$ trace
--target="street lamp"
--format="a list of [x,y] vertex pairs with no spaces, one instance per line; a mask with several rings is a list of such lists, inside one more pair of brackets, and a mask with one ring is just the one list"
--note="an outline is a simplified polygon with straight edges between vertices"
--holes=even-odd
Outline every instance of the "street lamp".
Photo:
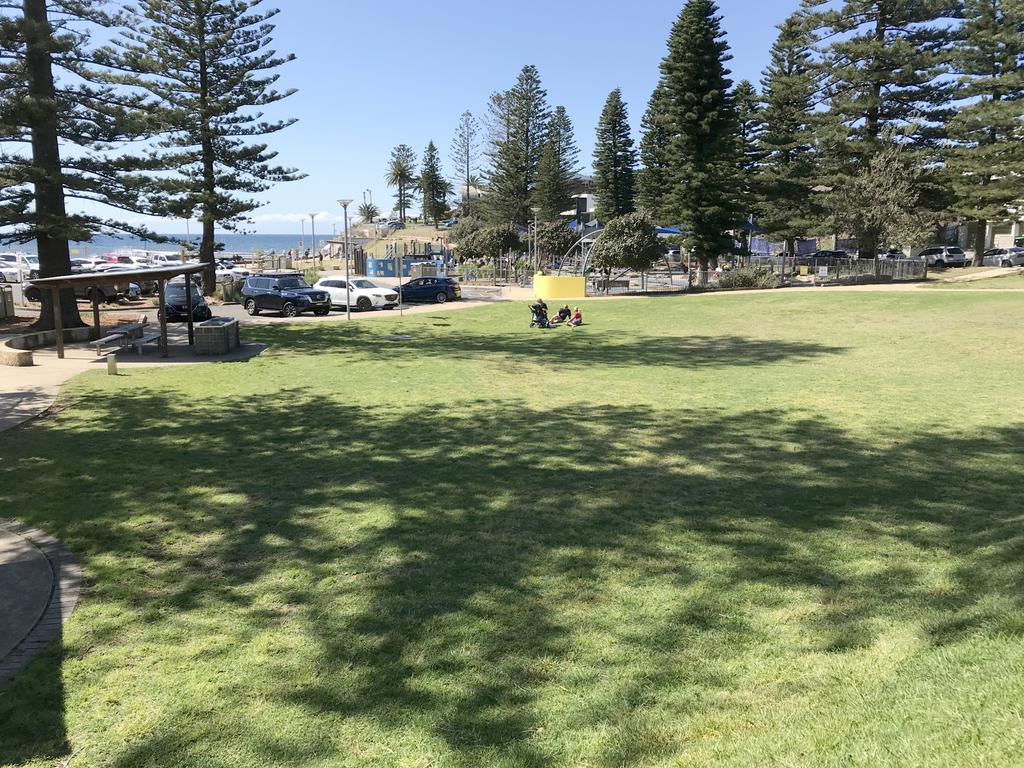
[[348,220],[347,208],[353,201],[350,199],[339,199],[337,202],[344,208],[344,234],[345,242],[344,246],[345,256],[345,271],[346,293],[346,319],[351,320],[350,293],[350,284],[349,280],[350,270]]
[[316,256],[315,222],[315,217],[319,214],[315,213],[310,213],[311,223],[311,267],[315,270]]
[[533,247],[533,271],[535,274],[539,266],[539,245],[538,236],[539,232],[538,227],[538,216],[541,210],[539,207],[532,207],[531,210],[534,215],[533,230],[534,228]]

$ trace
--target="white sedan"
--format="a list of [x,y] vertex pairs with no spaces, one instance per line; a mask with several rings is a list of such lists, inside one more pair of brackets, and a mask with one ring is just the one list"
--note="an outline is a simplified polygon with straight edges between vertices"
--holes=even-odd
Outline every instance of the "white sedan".
[[397,292],[387,288],[383,288],[364,278],[350,279],[347,284],[344,278],[323,278],[314,285],[315,288],[327,291],[331,297],[332,307],[345,307],[347,300],[352,307],[362,310],[367,310],[380,308],[391,309],[397,306],[399,298]]

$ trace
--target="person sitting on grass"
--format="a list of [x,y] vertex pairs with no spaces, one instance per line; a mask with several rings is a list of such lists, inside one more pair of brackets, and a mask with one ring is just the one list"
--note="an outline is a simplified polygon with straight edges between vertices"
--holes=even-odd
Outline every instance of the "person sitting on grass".
[[555,325],[567,322],[570,318],[572,314],[568,304],[567,304],[560,308],[554,318],[552,318],[552,324]]
[[530,306],[532,314],[531,328],[536,327],[545,328],[549,327],[548,312],[547,306],[543,299],[538,299],[535,303]]
[[566,327],[575,327],[579,326],[583,324],[583,320],[581,312],[578,306],[574,308],[571,319],[566,323]]

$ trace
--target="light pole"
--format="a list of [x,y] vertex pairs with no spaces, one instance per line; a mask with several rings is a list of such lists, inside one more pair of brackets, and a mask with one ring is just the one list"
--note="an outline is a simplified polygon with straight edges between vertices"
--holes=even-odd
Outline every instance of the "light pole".
[[539,232],[538,227],[538,216],[541,210],[539,207],[532,207],[531,210],[534,215],[533,230],[534,228],[532,268],[534,275],[539,267],[539,243],[538,236]]
[[314,213],[310,213],[311,223],[311,246],[310,250],[311,254],[311,268],[315,269],[316,259],[315,220],[315,218],[318,214]]
[[345,271],[346,293],[346,319],[351,320],[350,293],[350,284],[349,280],[350,274],[350,268],[348,230],[348,219],[347,210],[348,206],[353,201],[350,199],[339,199],[338,202],[344,209],[344,231]]

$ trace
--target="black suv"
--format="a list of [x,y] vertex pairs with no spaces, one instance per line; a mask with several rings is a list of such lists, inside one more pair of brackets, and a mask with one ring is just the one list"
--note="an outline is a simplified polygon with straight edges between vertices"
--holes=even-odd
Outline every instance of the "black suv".
[[311,287],[300,273],[264,273],[247,277],[241,291],[242,304],[249,315],[257,315],[264,310],[281,312],[284,316],[293,317],[305,312],[312,312],[316,315],[327,315],[332,307],[329,293]]

